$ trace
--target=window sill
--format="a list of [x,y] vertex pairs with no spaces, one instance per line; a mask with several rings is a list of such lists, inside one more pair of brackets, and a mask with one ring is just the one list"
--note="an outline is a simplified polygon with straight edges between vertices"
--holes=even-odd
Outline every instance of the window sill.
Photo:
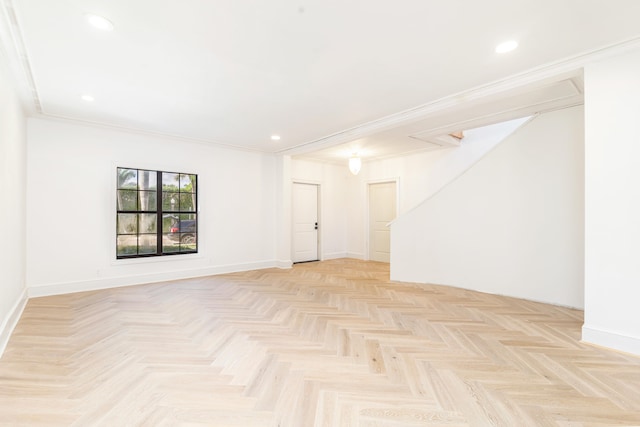
[[171,262],[182,261],[195,260],[204,258],[201,253],[196,253],[192,254],[176,255],[160,256],[156,256],[136,258],[124,259],[116,259],[111,262],[111,266],[129,265],[142,264]]

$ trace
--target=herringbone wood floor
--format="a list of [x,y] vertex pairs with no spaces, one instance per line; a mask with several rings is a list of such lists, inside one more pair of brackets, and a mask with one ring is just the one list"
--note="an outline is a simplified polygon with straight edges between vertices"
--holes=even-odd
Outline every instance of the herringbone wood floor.
[[579,343],[582,311],[445,287],[388,282],[388,265],[346,259],[298,265],[290,270],[265,270],[35,299],[31,299],[0,363],[0,421],[3,425],[166,426],[553,426],[640,425],[640,359]]

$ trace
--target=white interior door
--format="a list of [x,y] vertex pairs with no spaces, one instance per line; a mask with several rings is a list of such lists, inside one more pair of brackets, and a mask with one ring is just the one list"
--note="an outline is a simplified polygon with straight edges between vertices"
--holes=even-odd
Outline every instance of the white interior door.
[[386,182],[384,183],[369,184],[369,259],[375,261],[386,262],[390,262],[390,231],[387,224],[396,218],[396,182]]
[[292,202],[293,210],[292,214],[293,230],[293,262],[318,261],[318,185],[310,184],[293,183]]

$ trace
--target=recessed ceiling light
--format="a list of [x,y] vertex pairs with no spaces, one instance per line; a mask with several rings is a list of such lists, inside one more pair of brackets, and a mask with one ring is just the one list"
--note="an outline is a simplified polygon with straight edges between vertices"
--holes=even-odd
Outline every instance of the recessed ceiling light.
[[87,102],[92,102],[96,99],[94,97],[88,94],[85,94],[81,96],[81,99]]
[[106,31],[112,31],[114,27],[113,23],[107,19],[101,16],[92,14],[87,14],[86,17],[88,22],[94,27],[101,30]]
[[271,140],[277,141],[281,139],[282,138],[278,135],[272,135],[271,138]]
[[518,46],[518,42],[514,40],[510,40],[502,43],[497,46],[496,45],[495,52],[498,53],[506,53],[515,50]]

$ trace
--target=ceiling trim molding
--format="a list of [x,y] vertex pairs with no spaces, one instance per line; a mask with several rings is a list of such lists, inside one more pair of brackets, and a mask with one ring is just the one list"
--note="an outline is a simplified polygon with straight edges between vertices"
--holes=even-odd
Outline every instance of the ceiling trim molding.
[[[555,83],[557,85],[566,82],[574,91],[574,93],[565,94],[515,107],[497,110],[492,112],[452,122],[426,130],[407,135],[410,138],[421,140],[426,137],[429,138],[442,135],[446,135],[456,129],[471,129],[480,126],[484,126],[496,123],[551,111],[562,108],[568,108],[583,104],[583,93],[576,83],[574,78],[568,78],[570,79],[560,80]],[[546,85],[541,88],[548,87],[552,85]]]
[[568,103],[563,103],[560,107],[552,101],[537,104],[533,104],[528,108],[535,107],[540,107],[545,106],[544,108],[533,111],[514,109],[506,110],[486,115],[484,115],[456,122],[453,126],[451,124],[431,129],[429,131],[407,136],[411,138],[422,140],[445,134],[445,135],[453,129],[462,128],[467,129],[471,129],[482,126],[486,126],[523,117],[526,117],[541,114],[560,109],[572,108],[583,104],[582,100],[575,97],[568,97],[565,99],[575,99]]
[[43,113],[37,88],[23,39],[22,33],[18,24],[17,18],[12,0],[2,0],[2,6],[0,14],[0,19],[7,25],[0,25],[0,45],[4,45],[4,48],[9,66],[12,70],[13,78],[20,80],[17,90],[25,109],[29,112]]
[[242,146],[210,140],[191,137],[175,134],[151,131],[149,130],[117,125],[101,122],[87,120],[46,113],[39,113],[31,116],[36,119],[54,121],[85,126],[95,128],[148,136],[174,140],[177,142],[190,143],[205,145],[211,148],[225,149],[269,155],[274,155],[276,153]]
[[423,105],[377,119],[364,124],[286,149],[276,152],[285,155],[298,155],[342,144],[386,130],[416,121],[436,112],[455,107],[476,100],[495,95],[527,85],[560,76],[571,77],[582,69],[587,64],[625,53],[640,48],[640,36],[611,45],[540,66],[499,80],[448,96]]

